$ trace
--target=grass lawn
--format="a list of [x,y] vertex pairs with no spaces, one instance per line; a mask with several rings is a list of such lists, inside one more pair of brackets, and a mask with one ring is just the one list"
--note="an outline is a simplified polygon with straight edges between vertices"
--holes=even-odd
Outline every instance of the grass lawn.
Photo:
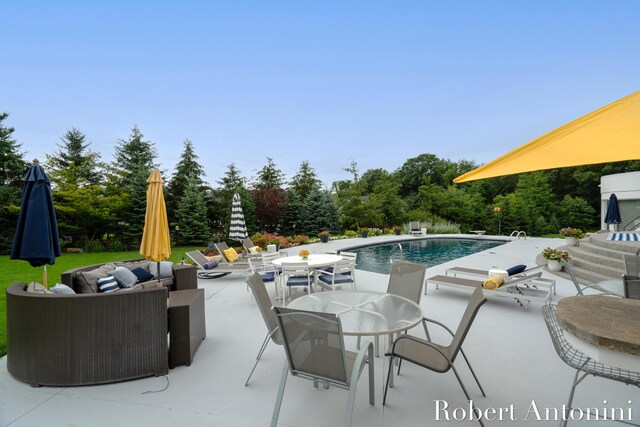
[[[29,263],[19,260],[10,260],[8,256],[0,256],[0,271],[3,273],[0,280],[0,358],[6,354],[6,289],[15,282],[27,282],[35,281],[41,283],[43,276],[43,267],[31,267]],[[98,264],[114,261],[141,258],[139,251],[131,252],[114,252],[71,254],[64,254],[56,259],[56,263],[47,267],[49,288],[60,281],[61,273],[70,269],[87,265]],[[184,253],[200,248],[194,247],[180,247],[172,249],[172,254],[169,260],[178,263],[184,258],[188,259]]]

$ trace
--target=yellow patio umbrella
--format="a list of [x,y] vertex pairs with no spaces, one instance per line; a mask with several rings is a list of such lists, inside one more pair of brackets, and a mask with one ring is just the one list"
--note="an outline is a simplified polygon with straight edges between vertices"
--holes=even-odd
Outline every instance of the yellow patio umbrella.
[[157,262],[156,276],[160,283],[160,261],[167,259],[171,253],[169,230],[166,207],[163,194],[163,181],[158,169],[153,169],[150,176],[147,181],[149,185],[147,192],[147,204],[145,218],[145,224],[139,253],[149,260]]
[[640,90],[603,107],[556,129],[480,167],[453,179],[456,183],[539,170],[640,159]]

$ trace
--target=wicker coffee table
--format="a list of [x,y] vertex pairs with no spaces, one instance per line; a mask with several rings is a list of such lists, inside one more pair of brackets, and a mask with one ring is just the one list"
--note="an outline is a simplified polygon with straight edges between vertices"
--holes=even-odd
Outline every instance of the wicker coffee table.
[[170,368],[183,364],[190,366],[194,356],[200,344],[206,336],[205,316],[204,307],[204,289],[190,289],[170,292],[169,297],[168,313],[169,321],[169,336],[170,340],[169,351],[169,364]]

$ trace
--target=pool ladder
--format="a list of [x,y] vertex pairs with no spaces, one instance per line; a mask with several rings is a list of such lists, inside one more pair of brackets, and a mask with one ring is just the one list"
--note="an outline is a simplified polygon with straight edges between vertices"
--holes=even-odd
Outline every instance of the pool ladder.
[[401,260],[404,256],[402,245],[399,243],[393,247],[389,254],[389,260],[391,264],[393,264],[393,260],[392,256],[393,252],[397,249],[399,249],[400,254],[400,258]]
[[514,230],[509,236],[507,241],[517,240],[521,238],[519,237],[523,237],[525,241],[527,239],[527,235],[525,231]]

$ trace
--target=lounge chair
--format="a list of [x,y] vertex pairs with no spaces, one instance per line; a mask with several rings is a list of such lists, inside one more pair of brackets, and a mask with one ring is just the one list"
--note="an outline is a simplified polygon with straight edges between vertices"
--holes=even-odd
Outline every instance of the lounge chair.
[[514,277],[506,280],[501,286],[494,290],[487,290],[483,288],[483,280],[471,279],[441,275],[437,275],[426,279],[425,288],[425,294],[428,282],[436,285],[449,286],[460,288],[482,288],[485,296],[495,296],[513,298],[521,307],[526,308],[530,300],[538,300],[547,303],[551,300],[551,289],[546,290],[534,288],[528,284],[539,279],[542,273],[540,272],[528,276]]
[[[489,270],[467,268],[465,267],[453,267],[445,270],[445,275],[456,277],[459,275],[470,276],[474,278],[489,278]],[[545,286],[556,295],[556,280],[539,277],[537,279],[533,280],[532,287],[537,289],[537,286]],[[525,277],[530,275],[535,272],[544,268],[544,265],[537,265],[527,269],[508,277]]]
[[214,245],[217,251],[218,251],[224,262],[225,263],[229,265],[246,265],[246,268],[248,268],[248,259],[244,258],[243,259],[239,259],[233,262],[229,261],[224,251],[230,249],[226,243],[224,242],[220,242],[218,243],[214,243]]
[[202,254],[199,250],[196,250],[185,253],[198,267],[198,278],[205,279],[212,279],[221,277],[231,273],[242,273],[248,276],[250,269],[248,264],[236,265],[221,263],[214,267],[210,260]]
[[409,231],[410,235],[422,235],[422,231],[420,226],[420,222],[418,221],[412,221],[410,222],[409,223]]

